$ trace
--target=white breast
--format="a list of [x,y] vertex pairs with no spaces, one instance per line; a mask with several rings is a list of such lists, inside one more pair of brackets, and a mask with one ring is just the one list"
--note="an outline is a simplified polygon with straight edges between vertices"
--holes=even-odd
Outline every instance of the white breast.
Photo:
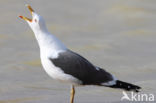
[[52,62],[53,61],[49,61],[51,60],[43,55],[41,55],[41,62],[43,67],[49,76],[56,80],[57,80],[70,83],[77,85],[83,84],[82,83],[82,82],[76,78],[71,75],[67,74],[66,75],[62,69],[61,71],[61,68],[55,66]]

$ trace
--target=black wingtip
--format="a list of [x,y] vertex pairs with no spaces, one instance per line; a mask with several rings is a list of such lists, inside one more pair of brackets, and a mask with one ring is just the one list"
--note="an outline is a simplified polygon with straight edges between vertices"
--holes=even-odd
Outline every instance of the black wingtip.
[[117,88],[124,89],[124,90],[131,91],[140,92],[141,87],[133,84],[128,83],[118,80],[117,80],[115,85],[109,86],[113,88]]
[[139,86],[136,86],[135,92],[140,92],[140,89],[143,89]]

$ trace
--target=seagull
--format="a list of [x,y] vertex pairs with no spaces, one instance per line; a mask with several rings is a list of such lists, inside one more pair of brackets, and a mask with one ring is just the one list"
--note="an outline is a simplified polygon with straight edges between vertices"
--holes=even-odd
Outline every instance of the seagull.
[[74,101],[75,90],[75,86],[78,86],[83,85],[81,86],[89,85],[102,86],[106,87],[123,89],[129,91],[133,91],[138,92],[142,88],[141,87],[130,83],[124,82],[115,78],[114,76],[102,68],[97,66],[96,66],[86,59],[80,55],[74,52],[69,49],[56,37],[49,32],[48,31],[43,18],[38,14],[34,11],[30,5],[27,5],[28,8],[32,16],[32,19],[28,18],[24,16],[18,16],[22,19],[26,21],[34,33],[38,43],[40,51],[40,57],[42,65],[47,74],[51,77],[56,80],[65,82],[71,84],[70,101],[70,103],[73,103]]

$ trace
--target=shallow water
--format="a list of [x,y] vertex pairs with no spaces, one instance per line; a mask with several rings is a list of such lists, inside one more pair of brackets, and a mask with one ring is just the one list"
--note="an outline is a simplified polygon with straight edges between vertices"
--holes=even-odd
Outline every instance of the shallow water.
[[[27,3],[32,5],[36,12],[43,16],[46,20],[49,31],[53,33],[71,49],[79,53],[84,56],[96,65],[104,68],[108,71],[114,74],[117,78],[140,85],[143,88],[142,93],[156,93],[155,84],[156,86],[156,68],[155,70],[156,64],[156,45],[156,34],[156,11],[155,0],[104,0],[77,0],[79,1],[71,0],[55,0],[51,1],[47,0],[31,0],[27,1],[21,0],[0,0],[1,13],[0,20],[0,83],[0,103],[62,103],[69,102],[69,85],[55,81],[48,76],[41,67],[39,56],[39,48],[32,32],[25,22],[18,18],[19,15],[30,16],[30,15],[27,9],[24,5]],[[76,94],[75,103],[102,103],[106,102],[115,103],[119,103],[122,96],[122,90],[116,90],[102,87],[88,86],[76,88]]]

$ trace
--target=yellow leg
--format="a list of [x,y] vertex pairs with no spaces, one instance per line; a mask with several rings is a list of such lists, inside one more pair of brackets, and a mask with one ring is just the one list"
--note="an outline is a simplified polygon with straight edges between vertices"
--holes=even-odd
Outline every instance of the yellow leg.
[[75,90],[74,85],[71,86],[70,99],[70,103],[73,103],[74,101]]

